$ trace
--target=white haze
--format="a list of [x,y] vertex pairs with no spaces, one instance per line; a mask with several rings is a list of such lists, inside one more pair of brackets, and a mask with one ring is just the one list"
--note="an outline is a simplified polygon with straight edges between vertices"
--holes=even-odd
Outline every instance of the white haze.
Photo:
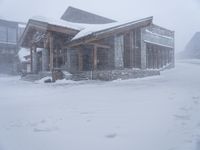
[[188,42],[195,32],[200,31],[200,0],[169,0],[165,1],[161,0],[102,0],[83,0],[85,1],[77,0],[0,0],[0,17],[5,19],[21,21],[26,22],[30,17],[39,15],[41,16],[55,18],[59,18],[67,8],[68,6],[72,6],[95,13],[104,16],[120,21],[129,20],[136,18],[148,17],[149,16],[154,16],[154,23],[170,29],[176,31],[176,52],[183,50],[187,42]]

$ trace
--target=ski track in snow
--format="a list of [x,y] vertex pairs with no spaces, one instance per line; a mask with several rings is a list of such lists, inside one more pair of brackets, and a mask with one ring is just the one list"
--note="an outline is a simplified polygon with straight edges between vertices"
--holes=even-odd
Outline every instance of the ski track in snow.
[[53,84],[34,83],[22,81],[19,77],[0,75],[0,150],[42,150],[46,149],[51,150],[64,150],[68,149],[73,150],[124,150],[131,150],[135,149],[144,150],[200,150],[200,75],[200,61],[185,61],[177,62],[175,69],[167,70],[161,73],[161,76],[150,77],[142,79],[124,80],[120,80],[109,82],[98,81],[60,82]]

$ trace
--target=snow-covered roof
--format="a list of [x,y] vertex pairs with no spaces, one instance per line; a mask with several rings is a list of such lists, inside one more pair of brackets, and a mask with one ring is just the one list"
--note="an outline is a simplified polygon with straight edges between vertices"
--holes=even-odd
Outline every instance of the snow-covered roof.
[[132,25],[142,22],[149,20],[152,20],[152,17],[147,17],[149,18],[139,19],[141,20],[132,21],[116,22],[107,24],[99,25],[100,24],[96,25],[87,25],[87,27],[86,27],[77,34],[72,40],[75,40],[91,34],[99,32],[98,33],[106,32],[107,31],[111,31],[113,30],[122,28],[127,27],[131,25]]
[[18,56],[21,62],[26,62],[27,60],[26,61],[25,56],[31,55],[30,54],[30,50],[25,48],[21,48],[18,53]]
[[38,16],[34,16],[36,17],[32,17],[31,20],[39,21],[42,22],[47,23],[53,25],[64,27],[71,28],[71,29],[80,30],[84,29],[84,26],[82,26],[79,24],[66,21],[59,19],[55,19]]
[[74,23],[67,21],[66,21],[59,19],[52,19],[44,17],[38,16],[36,17],[32,17],[30,20],[46,23],[52,25],[68,28],[73,29],[79,31],[74,37],[72,40],[72,41],[87,36],[91,34],[99,34],[111,31],[118,29],[125,28],[134,25],[138,23],[141,23],[147,21],[152,21],[153,18],[151,17],[146,18],[138,20],[139,19],[133,19],[137,21],[131,21],[117,22],[105,24],[90,24]]
[[21,28],[25,28],[26,26],[25,22],[24,24],[21,23],[17,25],[19,26],[17,27]]
[[59,19],[52,19],[39,16],[35,17],[32,17],[31,20],[34,20],[47,23],[50,24],[70,28],[81,31],[73,38],[73,40],[78,39],[82,37],[86,36],[95,32],[97,32],[110,29],[112,30],[113,28],[115,29],[124,27],[132,25],[138,23],[148,20],[152,19],[152,17],[149,17],[147,18],[134,21],[115,22],[114,23],[102,24],[88,24],[74,23],[67,21],[66,21]]
[[61,19],[72,22],[76,23],[93,24],[104,24],[116,22],[115,20],[104,17],[87,11],[72,7],[73,6],[69,6],[65,12],[62,16]]

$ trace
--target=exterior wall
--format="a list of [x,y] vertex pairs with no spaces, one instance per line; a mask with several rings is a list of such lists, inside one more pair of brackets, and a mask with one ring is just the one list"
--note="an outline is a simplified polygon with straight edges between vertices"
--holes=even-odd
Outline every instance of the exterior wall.
[[[141,29],[141,61],[142,67],[140,68],[145,69],[152,65],[147,64],[149,63],[149,58],[151,59],[154,59],[154,61],[153,67],[150,68],[157,69],[162,68],[164,65],[171,64],[171,66],[174,66],[174,32],[168,30],[152,24],[149,26]],[[147,44],[150,45],[152,45],[151,48],[152,58],[151,57],[151,56],[149,57],[150,54],[147,54],[147,49],[148,51]],[[164,57],[168,57],[169,62],[164,62],[168,59]],[[157,62],[155,62],[156,59]]]
[[24,28],[19,26],[19,23],[10,21],[2,20],[0,18],[0,57],[2,57],[0,63],[0,73],[15,74],[19,71],[18,68],[19,61],[17,57],[18,49],[18,40],[20,37],[22,33]]
[[[107,45],[111,47],[105,51],[107,51],[106,56],[100,58],[100,54],[98,52],[101,52],[105,49],[101,48],[97,48],[97,69],[92,68],[88,70],[82,69],[81,71],[79,68],[79,51],[80,49],[83,57],[86,54],[87,48],[83,46],[79,46],[79,50],[71,50],[69,54],[70,60],[68,63],[70,67],[70,72],[74,74],[75,77],[80,78],[92,79],[109,80],[113,80],[121,78],[123,79],[143,77],[154,75],[158,75],[160,70],[172,66],[173,62],[174,44],[174,33],[170,31],[157,26],[151,24],[150,26],[139,28],[134,29],[127,32],[116,35],[94,42],[103,45]],[[99,61],[107,61],[104,67],[100,69],[98,66]],[[90,47],[90,51],[91,55],[88,59],[92,60],[93,56],[93,51],[94,47]],[[82,65],[87,62],[85,59],[81,59]],[[153,62],[149,61],[153,60]]]
[[124,34],[124,68],[141,68],[141,35],[140,28],[136,28],[138,29],[131,30],[127,33]]
[[147,27],[142,29],[142,33],[144,42],[155,44],[166,47],[174,48],[174,33],[171,31],[169,31],[167,30],[152,24],[153,25],[151,25]]

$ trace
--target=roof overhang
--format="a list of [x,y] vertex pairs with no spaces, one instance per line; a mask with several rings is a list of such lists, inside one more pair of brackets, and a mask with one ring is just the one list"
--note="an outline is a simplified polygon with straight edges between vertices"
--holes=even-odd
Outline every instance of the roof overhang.
[[145,27],[153,23],[153,17],[149,17],[147,18],[146,18],[134,21],[119,25],[115,26],[102,30],[95,32],[92,33],[77,39],[75,39],[67,43],[66,47],[74,47],[79,45],[88,43],[94,41],[98,40],[114,35],[122,33],[136,28]]
[[46,34],[47,32],[51,32],[60,34],[68,36],[69,35],[74,36],[80,31],[78,30],[66,27],[53,24],[49,24],[49,23],[36,20],[30,19],[27,24],[25,29],[19,41],[19,46],[23,47],[30,48],[30,47],[33,43],[33,36],[38,32]]

